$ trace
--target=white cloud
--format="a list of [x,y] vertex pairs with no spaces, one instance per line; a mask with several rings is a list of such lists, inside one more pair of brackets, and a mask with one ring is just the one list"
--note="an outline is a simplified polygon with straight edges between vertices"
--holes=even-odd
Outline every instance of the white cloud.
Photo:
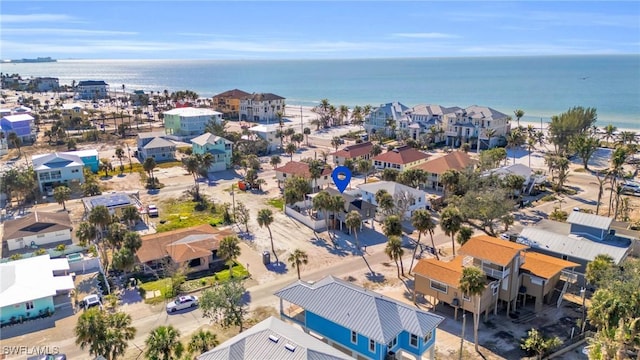
[[70,36],[103,36],[132,35],[137,35],[137,32],[102,30],[71,29],[69,28],[6,28],[2,30],[3,34],[34,35]]
[[394,37],[408,38],[419,39],[440,39],[459,38],[460,36],[452,34],[441,33],[433,32],[427,33],[395,33],[391,35]]
[[9,14],[4,14],[0,15],[0,23],[6,24],[9,23],[31,23],[36,22],[40,23],[47,22],[67,22],[75,20],[73,17],[63,14],[45,14],[27,14],[23,15]]

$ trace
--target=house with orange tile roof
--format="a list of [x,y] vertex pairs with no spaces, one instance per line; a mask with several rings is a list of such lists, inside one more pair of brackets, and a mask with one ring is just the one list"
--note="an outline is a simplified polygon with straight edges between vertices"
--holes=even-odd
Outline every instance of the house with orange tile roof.
[[275,169],[277,181],[283,184],[288,179],[296,176],[309,180],[309,183],[312,188],[312,192],[316,192],[325,187],[332,182],[331,176],[332,170],[329,166],[326,166],[322,172],[320,178],[316,179],[312,179],[308,164],[304,162],[290,161],[282,166]]
[[209,269],[216,261],[221,260],[215,256],[222,238],[235,234],[229,229],[219,229],[205,224],[199,226],[181,229],[148,235],[141,237],[142,245],[136,252],[136,258],[143,266],[145,270],[152,270],[168,264],[175,267],[184,267],[189,273]]
[[222,113],[224,118],[232,120],[239,120],[240,103],[241,99],[251,95],[250,93],[237,89],[233,89],[217,94],[212,97],[212,105],[215,110]]
[[355,162],[359,161],[361,158],[366,160],[370,159],[372,155],[373,145],[371,142],[361,142],[363,143],[350,145],[331,154],[329,154],[333,156],[333,162],[335,166],[344,165],[346,160],[349,159]]
[[453,151],[441,157],[430,159],[423,163],[416,166],[415,168],[424,170],[427,174],[427,180],[425,186],[426,188],[438,191],[443,191],[443,186],[440,180],[443,173],[449,170],[453,170],[462,171],[468,168],[473,168],[478,162],[468,154],[462,151]]
[[[541,310],[544,303],[549,303],[556,296],[556,288],[561,280],[570,281],[576,278],[565,269],[575,268],[578,264],[542,254],[527,252],[528,246],[485,235],[473,237],[459,249],[457,256],[449,262],[433,259],[421,259],[413,270],[415,274],[414,294],[421,294],[428,297],[434,306],[441,302],[453,306],[457,317],[457,310],[461,308],[472,313],[485,313],[485,319],[492,310],[496,315],[499,305],[506,305],[507,314],[516,310],[518,303],[524,306],[532,301],[536,311]],[[486,285],[485,290],[480,297],[480,301],[471,298],[459,291],[459,284],[463,269],[470,266],[475,266],[482,270],[486,277]]]
[[414,167],[427,161],[430,155],[409,146],[401,146],[376,156],[372,158],[375,169],[382,170],[388,168],[395,169],[399,171]]

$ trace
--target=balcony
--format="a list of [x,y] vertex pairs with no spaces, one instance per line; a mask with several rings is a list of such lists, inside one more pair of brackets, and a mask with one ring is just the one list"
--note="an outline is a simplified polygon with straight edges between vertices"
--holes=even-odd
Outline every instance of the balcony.
[[484,271],[486,275],[496,279],[502,279],[506,278],[509,274],[509,268],[508,268],[504,270],[498,270],[491,267],[487,265],[483,264],[482,266],[482,270]]
[[286,308],[281,311],[281,315],[294,322],[300,324],[304,326],[306,324],[305,315],[305,310],[301,307],[294,304],[290,304],[290,306]]

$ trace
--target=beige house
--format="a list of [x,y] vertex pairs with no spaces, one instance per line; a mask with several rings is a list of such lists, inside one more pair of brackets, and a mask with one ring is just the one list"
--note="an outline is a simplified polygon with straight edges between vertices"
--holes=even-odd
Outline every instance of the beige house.
[[[541,310],[544,302],[548,302],[554,295],[554,291],[563,274],[567,276],[567,281],[574,278],[563,269],[576,267],[578,264],[558,259],[545,255],[526,252],[527,246],[485,235],[480,235],[472,238],[459,249],[458,254],[452,261],[446,262],[433,259],[421,259],[414,269],[415,275],[414,300],[417,293],[428,297],[434,306],[441,302],[454,306],[457,316],[457,310],[461,308],[473,313],[485,313],[485,318],[492,310],[496,315],[499,305],[506,305],[507,314],[517,309],[518,302],[523,306],[533,300],[536,311]],[[463,267],[476,266],[482,270],[486,276],[486,287],[478,302],[458,290]]]
[[373,164],[376,169],[381,170],[388,168],[395,169],[399,171],[414,167],[422,163],[426,162],[430,155],[406,145],[395,148],[394,149],[373,157]]
[[[446,141],[446,145],[458,147],[462,143],[470,142],[472,138],[475,139],[480,135],[481,147],[490,148],[498,144],[501,137],[504,137],[510,130],[510,116],[491,108],[475,105],[462,109],[458,110],[453,113],[444,115],[443,127],[445,131]],[[488,129],[493,129],[495,132],[489,141],[487,134]]]
[[443,191],[443,186],[441,183],[441,175],[448,170],[453,170],[462,171],[467,168],[475,166],[478,162],[470,157],[471,156],[464,152],[460,151],[453,151],[443,156],[433,159],[431,159],[423,163],[416,166],[415,168],[424,170],[427,174],[427,180],[425,184],[426,188],[438,191]]
[[222,113],[224,118],[232,120],[239,120],[240,103],[241,99],[251,95],[251,94],[241,90],[237,89],[233,89],[213,96],[212,101],[212,105],[215,110]]
[[320,178],[316,179],[312,179],[308,164],[304,162],[290,161],[283,166],[275,169],[276,174],[276,178],[281,185],[289,178],[297,176],[308,180],[313,192],[319,191],[321,189],[326,187],[332,180],[331,176],[332,170],[330,167],[326,166],[322,172]]
[[89,112],[85,111],[84,105],[79,103],[72,103],[68,104],[62,104],[61,112],[61,116],[62,120],[70,121],[72,119],[77,118],[81,118],[83,121],[88,119],[89,115]]
[[350,145],[343,148],[329,155],[333,155],[333,162],[335,166],[344,165],[346,160],[349,159],[355,162],[359,161],[361,159],[367,160],[371,158],[372,154],[371,153],[373,149],[373,144],[370,142],[362,142],[364,143]]

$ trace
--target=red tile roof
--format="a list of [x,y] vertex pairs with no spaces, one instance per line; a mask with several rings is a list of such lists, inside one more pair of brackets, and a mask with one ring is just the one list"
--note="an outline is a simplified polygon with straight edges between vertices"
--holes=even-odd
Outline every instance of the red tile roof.
[[331,154],[332,155],[348,159],[356,158],[371,153],[374,145],[370,142],[363,142],[363,143],[351,145],[347,146],[340,150]]
[[[309,169],[309,165],[307,163],[294,161],[290,161],[283,166],[275,169],[276,173],[279,172],[292,175],[298,176],[303,178],[310,179],[311,177]],[[326,166],[321,175],[323,176],[332,174],[332,169]]]
[[438,260],[433,258],[421,259],[413,270],[413,272],[426,278],[435,280],[457,288],[459,285],[462,274],[463,267],[462,264],[462,256],[457,256],[449,262]]
[[402,165],[407,164],[428,158],[430,155],[422,152],[414,148],[407,146],[403,146],[394,149],[385,153],[379,155],[373,158],[374,161],[378,161]]
[[471,158],[467,153],[460,151],[454,151],[441,157],[429,160],[426,162],[416,166],[417,169],[421,169],[427,172],[437,174],[441,174],[448,170],[456,170],[460,171],[478,162]]
[[550,256],[534,252],[528,252],[525,256],[525,261],[520,268],[528,271],[532,274],[542,278],[549,279],[551,278],[561,271],[566,268],[575,267],[579,266],[579,264],[560,259]]
[[[211,251],[217,249],[220,241],[224,236],[233,235],[233,231],[214,228],[207,224],[199,226],[148,235],[141,237],[142,243],[141,248],[137,250],[136,255],[141,263],[156,260],[160,260],[170,255],[175,262],[179,263],[211,254]],[[204,235],[203,239],[196,239],[193,241],[183,241],[188,237],[195,235]]]
[[218,95],[213,96],[213,99],[220,98],[239,99],[244,98],[251,95],[251,94],[241,90],[237,89],[232,89],[234,90],[229,90],[222,93],[216,94]]
[[528,246],[523,245],[505,240],[500,239],[486,235],[478,235],[468,240],[459,250],[460,254],[468,255],[479,259],[486,260],[499,265],[504,266],[508,265],[517,254],[524,250],[528,249]]

